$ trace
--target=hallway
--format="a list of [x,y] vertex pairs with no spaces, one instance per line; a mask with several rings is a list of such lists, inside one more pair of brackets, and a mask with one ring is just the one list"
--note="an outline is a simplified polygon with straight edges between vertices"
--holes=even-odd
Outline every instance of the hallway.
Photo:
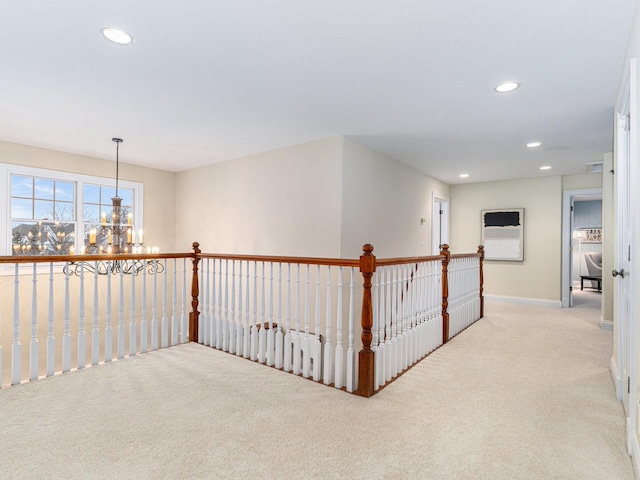
[[370,399],[357,397],[196,344],[188,344],[0,391],[0,478],[227,478],[346,478],[441,479],[634,479],[624,442],[624,417],[608,370],[613,333],[599,329],[599,311],[592,309],[555,309],[488,302],[485,317]]

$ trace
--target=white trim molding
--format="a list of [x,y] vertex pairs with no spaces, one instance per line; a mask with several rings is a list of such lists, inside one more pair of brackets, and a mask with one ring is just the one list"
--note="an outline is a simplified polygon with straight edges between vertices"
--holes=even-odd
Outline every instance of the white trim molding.
[[618,368],[615,356],[612,356],[610,362],[610,371],[616,392],[616,397],[618,401],[622,402],[622,395],[623,381],[620,377]]
[[485,294],[484,296],[486,301],[490,301],[502,303],[518,304],[540,306],[545,307],[558,308],[562,308],[562,302],[559,300],[543,299],[523,297],[506,296],[500,295]]

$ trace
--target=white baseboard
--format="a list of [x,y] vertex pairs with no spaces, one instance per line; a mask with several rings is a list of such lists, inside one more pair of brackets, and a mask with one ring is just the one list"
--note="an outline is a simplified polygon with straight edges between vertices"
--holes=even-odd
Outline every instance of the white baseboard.
[[546,307],[561,308],[563,303],[559,300],[542,299],[523,297],[518,297],[498,295],[484,294],[485,300],[503,303],[520,304],[540,306]]
[[610,371],[614,385],[616,393],[616,397],[618,401],[622,402],[622,394],[623,382],[620,376],[615,357],[613,355],[610,361]]
[[601,316],[600,324],[600,328],[603,330],[613,330],[613,321],[608,320],[604,320]]

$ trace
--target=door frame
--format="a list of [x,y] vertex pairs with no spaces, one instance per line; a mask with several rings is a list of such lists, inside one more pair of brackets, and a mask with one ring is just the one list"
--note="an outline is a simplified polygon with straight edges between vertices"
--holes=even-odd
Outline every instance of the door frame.
[[575,197],[596,196],[602,197],[602,187],[595,189],[567,190],[563,192],[562,234],[562,255],[561,284],[561,298],[562,308],[567,308],[572,306],[572,296],[570,287],[572,286],[572,228],[573,224],[572,220],[571,207],[574,201]]
[[[440,244],[448,244],[449,240],[449,216],[450,212],[449,201],[449,197],[440,194],[432,191],[432,206],[431,239],[431,255],[440,255]],[[436,213],[436,205],[438,205],[438,210],[442,209],[443,214]],[[435,227],[437,223],[438,228]]]

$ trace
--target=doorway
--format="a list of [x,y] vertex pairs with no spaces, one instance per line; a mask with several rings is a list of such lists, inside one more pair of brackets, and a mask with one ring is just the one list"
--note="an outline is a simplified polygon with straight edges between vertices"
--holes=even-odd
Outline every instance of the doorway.
[[441,245],[449,243],[449,198],[441,195],[434,192],[432,199],[432,228],[431,255],[439,255],[441,250]]

